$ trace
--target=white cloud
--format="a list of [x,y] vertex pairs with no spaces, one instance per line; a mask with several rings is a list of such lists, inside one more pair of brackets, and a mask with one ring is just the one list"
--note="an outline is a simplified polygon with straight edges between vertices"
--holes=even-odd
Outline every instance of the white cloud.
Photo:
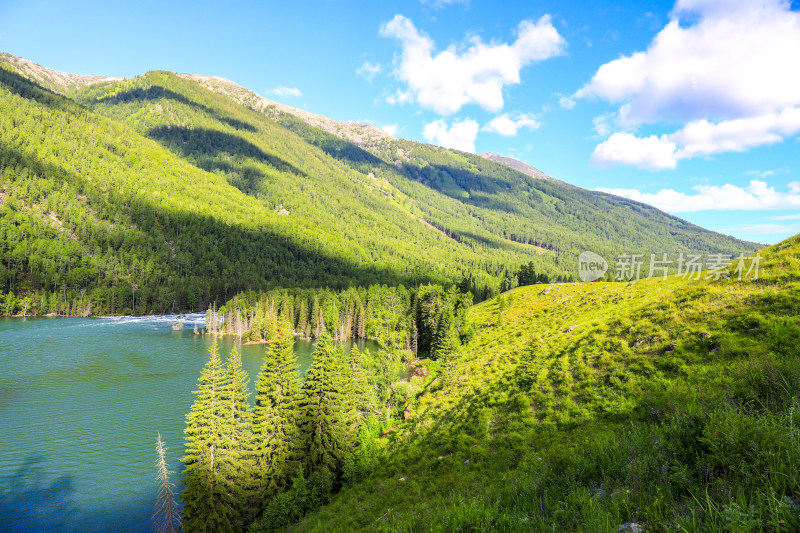
[[775,216],[769,218],[775,220],[800,220],[800,214],[795,214],[791,215]]
[[475,141],[477,137],[479,127],[477,121],[470,119],[466,119],[459,121],[455,121],[449,127],[445,120],[441,119],[432,122],[425,125],[422,134],[428,141],[443,147],[450,148],[473,153],[475,152]]
[[279,86],[271,90],[271,93],[279,97],[289,98],[290,97],[302,97],[302,92],[298,88],[294,87]]
[[613,118],[613,114],[606,114],[595,117],[593,120],[594,128],[596,132],[599,136],[604,137],[608,136],[611,132],[612,128],[609,122]]
[[400,105],[412,102],[413,101],[413,97],[410,92],[398,89],[398,90],[391,94],[385,97],[385,101],[392,105]]
[[398,130],[398,125],[396,124],[388,124],[381,126],[381,130],[392,136],[396,136],[396,134]]
[[569,110],[574,108],[576,104],[576,100],[574,98],[565,96],[561,96],[559,99],[559,105],[563,108]]
[[382,71],[382,67],[380,63],[372,63],[366,60],[356,71],[357,74],[363,77],[370,82]]
[[567,44],[552,24],[549,16],[545,15],[536,22],[525,20],[518,25],[516,41],[512,44],[498,43],[485,44],[479,37],[471,38],[466,49],[459,51],[454,45],[436,54],[433,39],[418,30],[411,20],[401,15],[396,15],[393,19],[380,27],[380,36],[400,39],[402,51],[393,74],[395,78],[407,85],[407,93],[413,96],[420,105],[445,116],[459,111],[466,104],[476,104],[487,111],[498,112],[504,105],[503,88],[520,83],[520,70],[530,63],[563,54]]
[[793,209],[800,208],[800,186],[795,182],[789,185],[789,192],[779,192],[765,182],[752,179],[747,187],[740,187],[730,184],[719,186],[698,185],[693,188],[698,194],[688,194],[669,189],[663,189],[655,193],[643,193],[635,189],[609,188],[598,188],[599,191],[621,196],[648,204],[672,213],[718,210],[752,210],[775,209]]
[[665,136],[660,137],[652,136],[644,138],[638,138],[628,133],[616,133],[595,148],[590,161],[594,165],[602,167],[616,165],[634,165],[639,168],[652,170],[671,169],[675,168],[677,161],[675,154],[676,146]]
[[599,98],[618,105],[617,123],[625,129],[643,124],[667,123],[680,124],[678,130],[667,136],[676,146],[675,158],[680,159],[733,151],[744,151],[756,146],[778,142],[800,132],[800,69],[796,66],[800,53],[800,12],[791,10],[791,4],[784,0],[678,0],[669,22],[658,34],[644,52],[637,52],[602,65],[591,80],[570,98]]
[[681,147],[678,157],[687,158],[730,151],[741,152],[753,147],[782,141],[784,136],[800,131],[800,106],[784,109],[778,112],[768,113],[758,116],[724,121],[712,123],[704,119],[690,122],[680,130],[669,137]]
[[516,136],[517,130],[523,127],[533,130],[538,129],[542,124],[531,114],[518,114],[510,115],[505,113],[494,118],[482,128],[485,131],[496,133],[505,136]]

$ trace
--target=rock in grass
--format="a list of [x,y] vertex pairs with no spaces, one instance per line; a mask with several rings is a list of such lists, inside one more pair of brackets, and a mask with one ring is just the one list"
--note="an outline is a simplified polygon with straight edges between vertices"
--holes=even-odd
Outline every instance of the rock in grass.
[[648,337],[640,337],[634,342],[634,346],[639,346],[648,340]]
[[607,494],[606,490],[602,488],[594,488],[592,489],[591,490],[591,495],[590,497],[592,500],[606,498]]
[[578,326],[576,325],[572,325],[568,328],[568,332],[571,332],[575,330]]
[[632,522],[628,522],[630,523],[625,523],[617,527],[617,531],[621,532],[640,533],[644,533],[646,529],[642,525]]
[[703,332],[699,334],[700,338],[710,338],[711,336],[711,334],[707,332]]
[[675,342],[668,344],[665,349],[665,351],[670,352],[675,350],[677,346]]

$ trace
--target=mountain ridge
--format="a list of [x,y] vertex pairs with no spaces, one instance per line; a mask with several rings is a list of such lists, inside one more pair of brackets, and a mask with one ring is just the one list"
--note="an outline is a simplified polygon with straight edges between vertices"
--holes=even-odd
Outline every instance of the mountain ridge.
[[479,155],[480,157],[509,167],[522,173],[538,179],[555,180],[555,179],[534,167],[517,159],[492,153],[493,152],[487,152]]

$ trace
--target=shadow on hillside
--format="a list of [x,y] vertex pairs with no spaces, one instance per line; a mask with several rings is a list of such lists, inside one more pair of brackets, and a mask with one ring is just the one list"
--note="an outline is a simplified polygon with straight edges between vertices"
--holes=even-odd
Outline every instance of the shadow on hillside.
[[202,128],[194,128],[161,126],[151,129],[147,135],[160,143],[171,151],[201,165],[206,170],[211,171],[217,169],[228,171],[234,170],[228,162],[215,159],[218,155],[225,154],[234,157],[249,158],[269,165],[282,172],[286,172],[306,178],[306,173],[277,156],[265,152],[255,145],[246,140],[234,135],[214,130]]
[[229,183],[246,194],[255,196],[259,193],[261,182],[266,178],[266,174],[260,169],[250,164],[244,163],[238,164],[225,161],[221,161],[210,156],[201,156],[193,159],[193,163],[200,168],[212,172],[219,172],[223,174]]
[[310,144],[322,150],[333,158],[346,163],[350,166],[362,172],[367,173],[381,167],[386,166],[385,162],[371,153],[350,142],[340,138],[332,134],[316,128],[292,116],[281,116],[278,120],[279,124],[298,135]]
[[4,68],[0,68],[0,84],[14,94],[26,99],[34,100],[39,103],[49,107],[66,110],[71,106],[78,107],[76,104],[64,97],[55,93],[20,75]]
[[56,477],[48,475],[43,464],[44,458],[38,455],[31,455],[10,475],[3,477],[0,483],[0,531],[68,531],[65,525],[76,512],[76,507],[73,498],[73,484],[71,476],[67,475]]
[[94,100],[94,103],[99,103],[116,104],[134,101],[149,101],[167,99],[192,107],[199,111],[211,115],[218,120],[227,124],[239,130],[244,130],[252,132],[257,132],[256,128],[250,124],[233,118],[222,115],[215,110],[191,100],[182,95],[171,90],[157,85],[155,85],[145,88],[134,88],[123,91]]
[[[260,216],[249,209],[247,218],[240,218],[223,206],[231,206],[242,200],[237,190],[228,200],[205,196],[192,198],[189,189],[183,189],[183,203],[164,203],[156,199],[162,197],[146,187],[150,175],[147,170],[139,170],[142,187],[135,190],[121,184],[99,187],[93,183],[91,174],[81,175],[0,144],[0,160],[13,167],[28,168],[28,176],[46,176],[85,196],[85,208],[101,223],[63,218],[66,229],[79,236],[89,249],[109,250],[120,263],[120,272],[113,272],[99,265],[97,287],[119,300],[131,293],[127,280],[133,272],[127,265],[153,261],[158,274],[138,281],[137,301],[148,301],[165,312],[171,309],[204,309],[211,301],[224,302],[238,292],[246,290],[266,290],[283,287],[344,289],[353,285],[387,284],[412,286],[421,283],[443,281],[415,268],[393,268],[355,260],[348,253],[356,244],[336,239],[329,243],[321,234],[311,239],[315,226],[307,220],[273,215],[266,208]],[[78,205],[67,204],[56,209],[59,216]],[[68,285],[64,288],[81,290],[82,285]],[[127,168],[120,167],[122,175]]]

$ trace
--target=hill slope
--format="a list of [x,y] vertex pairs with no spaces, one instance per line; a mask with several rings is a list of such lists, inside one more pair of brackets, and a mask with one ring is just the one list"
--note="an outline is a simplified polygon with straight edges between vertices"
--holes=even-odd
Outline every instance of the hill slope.
[[506,294],[501,320],[497,299],[473,307],[469,318],[478,330],[470,343],[441,370],[436,383],[422,390],[411,403],[411,417],[382,439],[383,449],[373,476],[344,490],[329,504],[293,528],[298,531],[365,530],[400,531],[614,531],[623,523],[636,522],[651,531],[793,531],[800,529],[800,438],[796,418],[800,377],[800,235],[764,251],[759,280],[701,280],[667,279],[625,284],[569,284],[518,288]]
[[[383,178],[400,190],[423,203],[420,207],[436,225],[455,235],[469,240],[476,230],[482,238],[486,233],[517,242],[540,245],[545,248],[571,252],[588,244],[585,235],[602,235],[600,246],[606,252],[627,248],[659,247],[677,251],[683,247],[731,249],[743,245],[753,251],[756,246],[710,232],[644,204],[598,192],[584,190],[554,179],[526,164],[494,154],[478,156],[394,138],[372,126],[332,120],[268,100],[227,80],[202,76],[180,75],[194,79],[250,108],[267,114],[351,167]],[[559,231],[553,231],[553,225],[559,226]]]
[[[538,272],[574,279],[576,255],[587,248],[612,258],[617,253],[747,252],[756,245],[707,231],[642,204],[573,187],[550,179],[533,178],[477,156],[393,138],[367,125],[349,125],[262,101],[249,91],[217,78],[154,72],[128,81],[68,76],[4,55],[0,82],[4,127],[0,132],[3,244],[9,258],[0,270],[0,290],[36,296],[29,305],[36,312],[78,313],[193,309],[215,300],[226,300],[239,290],[301,285],[308,287],[378,283],[458,282],[481,298],[493,294],[504,279],[508,286],[520,265],[533,262]],[[24,76],[46,83],[70,98],[51,92]]]
[[[546,270],[565,270],[583,249],[590,248],[611,255],[624,249],[637,251],[668,250],[675,253],[692,250],[737,252],[754,249],[754,245],[713,233],[639,203],[573,187],[540,174],[531,177],[472,155],[396,139],[369,125],[338,122],[269,101],[226,80],[206,76],[180,75],[260,112],[255,115],[231,107],[164,72],[159,80],[150,75],[130,82],[81,91],[79,101],[108,116],[137,125],[139,132],[152,137],[163,137],[163,128],[174,128],[177,123],[206,119],[148,112],[156,107],[175,104],[157,96],[161,90],[180,95],[187,101],[199,101],[216,114],[223,106],[244,123],[258,124],[257,114],[272,119],[269,131],[263,121],[257,135],[248,136],[241,128],[231,134],[272,150],[287,148],[276,144],[271,136],[278,134],[296,141],[305,140],[304,147],[293,146],[296,153],[309,152],[328,166],[345,171],[394,200],[400,207],[453,239],[483,253],[509,250],[513,255],[530,253],[531,249],[514,245],[521,244],[551,250],[564,257],[545,256],[538,259]],[[196,142],[190,148],[178,147],[174,139],[161,139],[165,146],[202,165],[197,152],[206,149]],[[278,196],[275,185],[262,182],[260,191],[250,191],[275,201]],[[124,105],[103,98],[116,92],[123,94]],[[131,96],[132,86],[154,94]],[[296,137],[273,127],[275,123],[294,133]],[[303,169],[305,162],[297,161],[296,168]],[[508,259],[502,258],[501,267],[508,266]],[[211,122],[208,127],[223,127]]]

